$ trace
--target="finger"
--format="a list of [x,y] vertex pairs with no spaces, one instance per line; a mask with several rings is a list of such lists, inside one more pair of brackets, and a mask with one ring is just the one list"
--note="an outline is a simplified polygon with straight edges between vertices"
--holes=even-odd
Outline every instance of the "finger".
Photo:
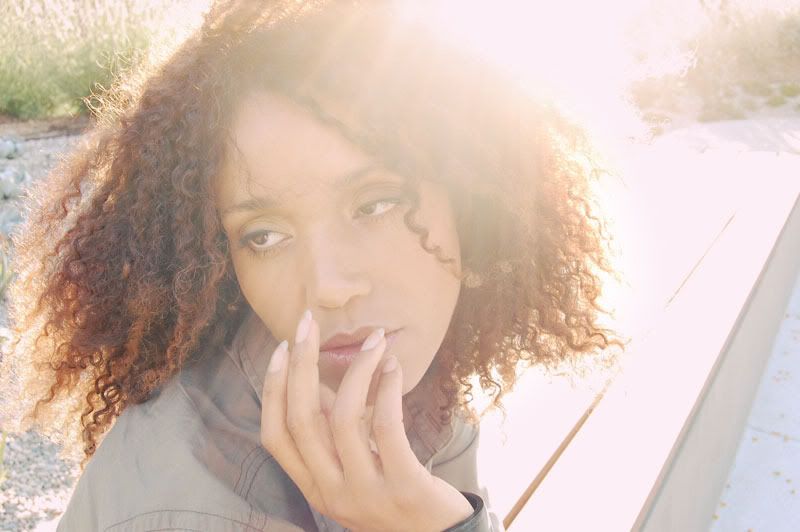
[[288,342],[282,341],[272,354],[262,389],[262,403],[260,437],[262,445],[275,459],[301,490],[310,490],[315,483],[309,471],[286,426],[286,385],[288,349]]
[[378,453],[378,449],[372,436],[371,432],[373,413],[373,405],[368,405],[365,410],[365,413],[362,434],[363,434],[363,438],[367,440],[375,468],[378,476],[382,476],[382,467]]
[[[298,327],[298,332],[307,325],[307,333],[303,339],[301,334],[297,337],[289,359],[287,385],[287,412],[286,416],[288,429],[305,463],[315,480],[325,493],[333,493],[342,480],[342,469],[339,463],[328,427],[327,419],[322,411],[320,403],[318,362],[319,352],[319,331],[317,323],[309,313],[304,319],[308,320],[305,325],[302,320]],[[326,440],[332,443],[326,444]]]
[[378,469],[380,469],[380,462],[377,456],[377,448],[371,436],[371,431],[373,414],[376,395],[380,379],[380,373],[376,370],[372,376],[371,381],[367,395],[365,411],[364,412],[362,428],[363,438],[369,442],[369,446]]
[[[403,421],[402,398],[403,380],[402,369],[395,357],[389,357],[382,366],[379,386],[377,391],[371,430],[376,443],[381,461],[384,477],[387,482],[397,486],[412,485],[423,467],[411,448],[405,430]],[[395,360],[394,368],[387,372],[382,371],[391,367],[391,359]]]
[[366,400],[366,406],[373,406],[374,404],[379,382],[380,376],[378,372],[374,372],[372,376]]
[[375,461],[369,446],[369,428],[365,422],[366,401],[372,377],[386,346],[383,329],[377,329],[365,341],[364,346],[373,346],[360,353],[350,364],[339,387],[332,417],[332,427],[334,442],[348,482],[354,481],[365,487],[378,478],[378,472],[375,467]]
[[371,436],[371,431],[373,414],[376,395],[380,379],[380,373],[376,370],[372,376],[371,382],[367,396],[362,433],[363,431],[363,437],[369,441],[369,446],[378,467],[380,470],[380,462],[377,456],[377,448]]
[[329,418],[333,410],[336,398],[336,393],[331,388],[324,384],[325,383],[320,382],[319,386],[320,400],[320,405],[322,410],[325,415]]
[[335,458],[336,463],[338,463],[341,471],[341,465],[338,461],[338,455],[334,445],[333,438],[330,427],[330,418],[336,398],[336,393],[329,387],[320,381],[318,384],[320,409],[325,419],[322,429],[323,435],[323,443],[330,456]]

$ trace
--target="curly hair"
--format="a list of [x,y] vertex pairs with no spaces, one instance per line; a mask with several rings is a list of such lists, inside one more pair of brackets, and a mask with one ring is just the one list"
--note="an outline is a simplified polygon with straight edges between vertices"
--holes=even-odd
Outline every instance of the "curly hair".
[[448,397],[443,416],[472,402],[475,376],[496,407],[517,382],[520,361],[550,369],[586,361],[609,367],[600,350],[621,342],[598,324],[601,278],[597,268],[614,273],[607,260],[609,235],[593,210],[590,181],[604,174],[584,130],[487,61],[445,43],[415,19],[394,14],[390,2],[320,2],[228,0],[215,2],[202,25],[159,65],[143,66],[99,97],[95,122],[85,141],[29,192],[26,219],[13,234],[15,278],[7,291],[13,341],[6,346],[0,373],[6,408],[26,413],[17,431],[36,423],[41,432],[64,445],[64,455],[83,445],[82,469],[125,406],[147,401],[186,364],[222,352],[248,311],[234,272],[227,241],[214,202],[214,182],[225,157],[233,108],[249,90],[277,91],[295,100],[403,178],[414,200],[404,223],[420,237],[420,245],[442,262],[450,262],[415,219],[418,203],[416,185],[423,176],[446,185],[453,203],[466,278],[448,330],[436,357],[438,384]]

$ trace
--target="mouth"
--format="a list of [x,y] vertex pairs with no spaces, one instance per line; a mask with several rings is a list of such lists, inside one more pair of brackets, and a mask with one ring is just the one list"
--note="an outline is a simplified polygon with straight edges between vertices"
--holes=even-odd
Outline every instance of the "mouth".
[[[363,326],[351,333],[338,333],[332,336],[319,346],[321,350],[329,350],[344,347],[351,347],[354,345],[360,345],[373,331],[378,329],[380,327],[372,326]],[[388,327],[384,327],[384,331],[388,330]]]
[[[363,337],[349,344],[336,344],[336,337],[323,344],[320,348],[320,358],[339,365],[348,365],[359,355],[361,346],[363,341],[372,329],[370,329]],[[403,329],[398,329],[393,331],[385,333],[386,343],[385,353],[387,352],[399,333]]]

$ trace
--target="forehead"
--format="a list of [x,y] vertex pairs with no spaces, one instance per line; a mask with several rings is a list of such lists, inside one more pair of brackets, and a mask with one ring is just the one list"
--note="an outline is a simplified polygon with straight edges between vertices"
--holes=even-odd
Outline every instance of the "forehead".
[[284,96],[264,91],[253,91],[244,98],[234,112],[224,168],[218,185],[220,202],[224,206],[255,192],[251,187],[275,196],[302,195],[310,187],[334,183],[337,178],[374,163],[363,151],[343,137],[336,129],[319,121],[307,110]]

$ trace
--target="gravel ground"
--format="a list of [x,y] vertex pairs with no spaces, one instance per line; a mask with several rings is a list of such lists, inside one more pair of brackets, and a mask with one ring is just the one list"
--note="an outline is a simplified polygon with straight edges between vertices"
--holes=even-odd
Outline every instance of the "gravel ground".
[[[79,473],[78,465],[61,460],[58,456],[59,447],[33,431],[18,435],[7,434],[3,462],[7,478],[0,485],[0,531],[54,530],[59,517],[67,505]],[[0,201],[0,231],[6,235],[20,219],[19,214],[20,194],[26,183],[43,178],[59,160],[59,156],[74,146],[82,137],[75,133],[65,135],[50,131],[42,125],[22,124],[18,127],[8,123],[0,125],[0,187],[2,194]],[[0,301],[0,326],[6,326],[5,301]],[[3,155],[4,145],[8,153]]]

